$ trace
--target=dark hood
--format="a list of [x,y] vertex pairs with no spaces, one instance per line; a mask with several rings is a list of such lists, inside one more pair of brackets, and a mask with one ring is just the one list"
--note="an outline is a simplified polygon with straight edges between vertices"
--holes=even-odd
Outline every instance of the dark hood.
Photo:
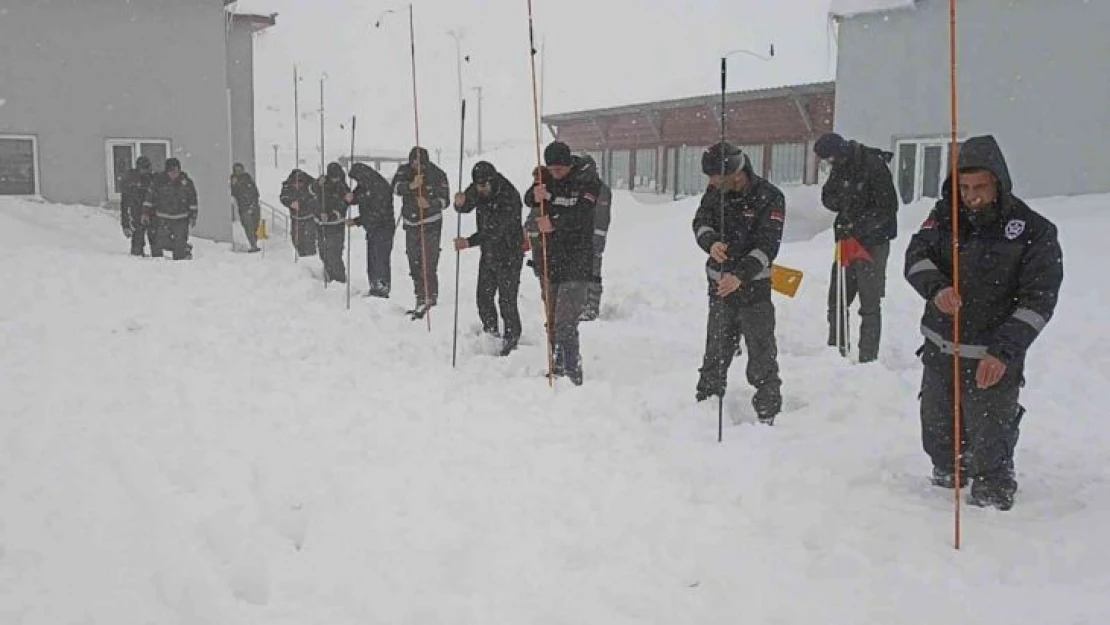
[[[1000,147],[995,138],[991,135],[968,138],[960,147],[958,158],[958,166],[961,171],[972,169],[984,169],[990,171],[998,180],[1002,195],[1010,195],[1012,191],[1012,182],[1008,168]],[[951,175],[946,177],[943,192],[946,198],[951,196]]]
[[299,180],[306,184],[310,183],[314,180],[312,176],[306,172],[300,169],[294,169],[286,179],[286,183],[291,184],[297,180]]
[[364,163],[357,162],[351,165],[349,172],[351,178],[362,184],[369,184],[373,179],[376,172],[369,166]]
[[985,169],[991,172],[998,180],[1001,188],[1007,194],[1012,191],[1012,182],[1007,164],[998,143],[992,135],[968,138],[962,145],[959,152],[959,159],[958,163],[961,170],[968,169]]
[[408,159],[408,163],[411,164],[419,156],[419,162],[422,167],[427,167],[430,163],[430,156],[428,150],[419,146],[411,148]]

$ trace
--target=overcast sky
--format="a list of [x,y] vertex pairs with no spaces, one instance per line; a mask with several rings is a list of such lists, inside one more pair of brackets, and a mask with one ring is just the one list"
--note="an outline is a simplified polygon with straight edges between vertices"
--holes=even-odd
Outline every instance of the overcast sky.
[[[545,70],[544,112],[549,113],[711,93],[719,88],[719,56],[728,51],[744,47],[764,54],[773,41],[777,58],[768,64],[740,54],[730,58],[728,88],[734,90],[827,80],[833,78],[835,50],[827,18],[828,0],[533,0],[537,48],[544,44],[546,63],[537,55],[536,68]],[[302,154],[315,153],[319,140],[319,78],[324,71],[329,76],[325,84],[326,127],[329,159],[347,151],[350,137],[338,125],[357,113],[359,149],[405,150],[415,142],[406,3],[374,0],[239,0],[239,12],[278,13],[277,26],[258,37],[255,53],[258,144],[293,146],[292,67],[295,61],[303,77],[300,93]],[[462,30],[462,52],[471,56],[463,68],[464,94],[468,101],[467,146],[475,146],[477,103],[472,87],[483,86],[483,139],[487,149],[499,142],[533,139],[533,111],[529,57],[527,0],[414,0],[417,73],[421,142],[432,150],[458,151],[459,118],[455,42],[447,31]],[[378,30],[372,24],[390,8]]]

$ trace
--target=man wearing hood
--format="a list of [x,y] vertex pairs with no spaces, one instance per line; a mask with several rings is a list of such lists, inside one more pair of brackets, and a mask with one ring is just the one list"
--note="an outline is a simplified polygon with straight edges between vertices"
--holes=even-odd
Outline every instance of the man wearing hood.
[[357,218],[347,220],[348,227],[359,226],[365,230],[367,250],[367,272],[369,287],[367,295],[371,297],[388,298],[391,290],[391,256],[396,226],[391,185],[378,171],[363,163],[353,163],[350,170],[350,177],[358,183],[354,191],[346,197],[347,203],[359,205],[359,214]]
[[121,214],[121,224],[124,235],[130,239],[131,245],[130,253],[135,256],[144,256],[147,241],[153,254],[155,246],[155,231],[148,218],[143,212],[143,204],[153,179],[152,165],[148,156],[138,156],[135,167],[126,173],[122,181],[120,210]]
[[[517,302],[523,259],[522,199],[517,189],[487,161],[480,161],[472,168],[472,184],[454,197],[454,208],[460,213],[476,212],[477,232],[469,237],[455,239],[455,249],[459,251],[478,246],[481,252],[476,298],[479,316],[485,333],[502,338],[501,356],[507,356],[515,349],[521,336],[522,326]],[[496,296],[504,326],[504,333],[499,333],[498,306],[494,304]]]
[[303,257],[315,255],[317,234],[315,219],[317,200],[317,190],[311,175],[300,169],[294,169],[283,183],[280,195],[280,202],[289,209],[291,220],[291,237],[298,256]]
[[738,148],[726,142],[720,142],[706,149],[702,156],[702,171],[710,179],[692,224],[696,243],[709,257],[706,262],[709,302],[705,353],[696,390],[696,400],[700,402],[712,396],[724,397],[727,386],[728,372],[742,336],[748,348],[747,381],[756,389],[751,401],[760,422],[771,426],[782,407],[781,380],[777,358],[775,310],[771,297],[771,266],[779,251],[785,220],[785,197],[777,187],[755,174],[748,157]]
[[392,180],[393,193],[402,197],[402,219],[406,236],[406,249],[411,277],[414,285],[416,305],[408,314],[414,319],[420,319],[426,314],[428,309],[436,304],[438,296],[438,265],[442,228],[443,211],[450,202],[449,182],[446,173],[431,162],[428,151],[424,147],[416,146],[410,150],[409,162],[399,167]]
[[230,182],[230,190],[238,208],[240,222],[250,246],[248,252],[252,253],[260,251],[257,245],[257,236],[260,217],[259,191],[251,175],[245,171],[243,163],[234,163]]
[[831,163],[832,169],[822,191],[822,204],[837,215],[834,224],[834,233],[844,271],[844,302],[839,304],[838,265],[834,262],[828,297],[828,345],[838,347],[842,354],[849,350],[843,339],[847,336],[848,310],[857,293],[860,299],[859,362],[864,363],[875,361],[878,356],[881,334],[881,299],[885,296],[886,270],[891,241],[897,237],[897,213],[899,201],[888,163],[893,154],[850,141],[845,141],[839,134],[829,133],[817,139],[814,148],[816,156]]
[[594,255],[593,238],[595,210],[601,191],[601,182],[595,171],[586,168],[580,158],[573,156],[567,144],[555,140],[544,151],[546,177],[526,192],[524,202],[531,207],[543,206],[534,220],[534,227],[547,237],[546,247],[550,293],[545,294],[545,300],[550,299],[549,323],[554,321],[553,332],[554,370],[549,373],[558,376],[564,375],[574,384],[580,386],[583,382],[578,326],[594,274]]
[[600,307],[602,292],[602,260],[611,219],[612,192],[609,186],[602,180],[595,161],[589,154],[582,156],[583,167],[596,175],[600,181],[600,194],[595,209],[593,241],[594,250],[593,273],[593,281],[590,285],[587,301],[582,314],[582,321],[589,321],[596,320],[600,313]]
[[144,202],[145,211],[156,229],[155,245],[152,245],[152,257],[161,257],[166,249],[172,250],[174,260],[192,260],[191,247],[188,242],[190,228],[195,226],[198,215],[198,203],[196,190],[193,182],[186,173],[182,171],[180,161],[176,158],[168,158],[165,162],[164,171],[154,176]]
[[338,163],[332,162],[327,166],[325,175],[318,180],[318,210],[316,216],[319,240],[319,254],[324,266],[325,280],[344,283],[348,280],[343,257],[348,207],[348,196],[352,193],[346,181],[346,173]]
[[[1053,315],[1063,277],[1063,260],[1055,226],[1013,194],[1010,174],[998,143],[990,135],[970,138],[960,148],[958,162],[959,293],[954,289],[952,244],[954,233],[951,178],[945,182],[941,197],[911,241],[905,255],[904,277],[926,301],[920,328],[925,340],[918,352],[923,365],[920,405],[923,448],[932,460],[934,485],[951,488],[956,486],[954,426],[954,358],[959,355],[962,427],[960,485],[972,478],[969,504],[1009,510],[1017,488],[1014,467],[1014,453],[1024,408],[1018,403],[1027,351]],[[959,311],[959,345],[954,344],[954,315]]]

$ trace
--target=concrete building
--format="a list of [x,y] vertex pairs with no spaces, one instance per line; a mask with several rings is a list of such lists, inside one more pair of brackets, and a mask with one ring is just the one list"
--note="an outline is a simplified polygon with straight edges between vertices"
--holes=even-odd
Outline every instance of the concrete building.
[[[572,149],[591,153],[600,166],[604,179],[614,188],[692,196],[704,191],[706,180],[700,165],[702,150],[720,139],[720,94],[548,115],[542,119],[556,138],[569,144]],[[813,141],[833,128],[835,85],[830,82],[726,93],[726,138],[743,149],[749,156],[756,171],[777,184],[815,184],[818,179],[817,163],[812,151]]]
[[[1043,2],[1003,0],[962,0],[958,5],[958,82],[960,138],[993,133],[1000,142],[1013,173],[1016,193],[1028,197],[1110,192],[1106,163],[1110,162],[1110,81],[1106,72],[1110,57],[1110,1],[1056,0]],[[945,0],[833,0],[833,18],[839,23],[835,129],[844,136],[893,151],[896,180],[904,202],[937,197],[949,167],[950,124],[949,3]]]
[[225,0],[40,0],[6,4],[0,15],[0,131],[0,194],[40,196],[52,202],[112,205],[119,200],[119,179],[140,154],[149,156],[158,171],[168,156],[177,157],[197,186],[200,211],[195,235],[219,241],[231,241],[232,221],[228,181],[232,161],[240,161],[254,171],[253,33],[274,25],[275,16],[233,14]]

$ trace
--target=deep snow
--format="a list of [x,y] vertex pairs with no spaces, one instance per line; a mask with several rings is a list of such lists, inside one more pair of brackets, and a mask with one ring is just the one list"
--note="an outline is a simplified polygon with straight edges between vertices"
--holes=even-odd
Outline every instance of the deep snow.
[[454,254],[443,254],[441,307],[433,311],[432,332],[401,314],[412,301],[400,236],[394,251],[394,300],[367,300],[361,231],[353,230],[355,295],[347,313],[342,286],[322,287],[315,258],[295,263],[285,241],[270,241],[265,259],[199,240],[191,264],[130,258],[114,215],[98,209],[0,199],[0,511],[0,623],[49,624],[661,623],[905,624],[949,622],[1095,624],[1109,614],[1110,432],[1102,407],[1110,360],[1106,323],[1106,196],[1033,202],[1060,225],[1068,273],[1057,315],[1031,353],[1023,402],[1028,409],[1017,459],[1021,489],[1009,513],[965,508],[965,549],[951,550],[951,494],[928,487],[916,416],[918,298],[900,278],[901,252],[928,206],[906,206],[892,259],[881,362],[854,366],[825,348],[824,304],[831,245],[826,216],[811,189],[790,192],[790,239],[778,261],[807,271],[797,299],[775,298],[787,410],[772,429],[753,424],[741,359],[733,366],[723,445],[716,442],[716,409],[692,399],[705,334],[703,259],[688,228],[697,199],[655,204],[618,193],[606,270],[605,319],[582,326],[586,387],[547,386],[537,283],[525,269],[522,292],[526,345],[505,360],[478,337],[473,292],[476,252],[463,253],[459,369],[450,369]]

